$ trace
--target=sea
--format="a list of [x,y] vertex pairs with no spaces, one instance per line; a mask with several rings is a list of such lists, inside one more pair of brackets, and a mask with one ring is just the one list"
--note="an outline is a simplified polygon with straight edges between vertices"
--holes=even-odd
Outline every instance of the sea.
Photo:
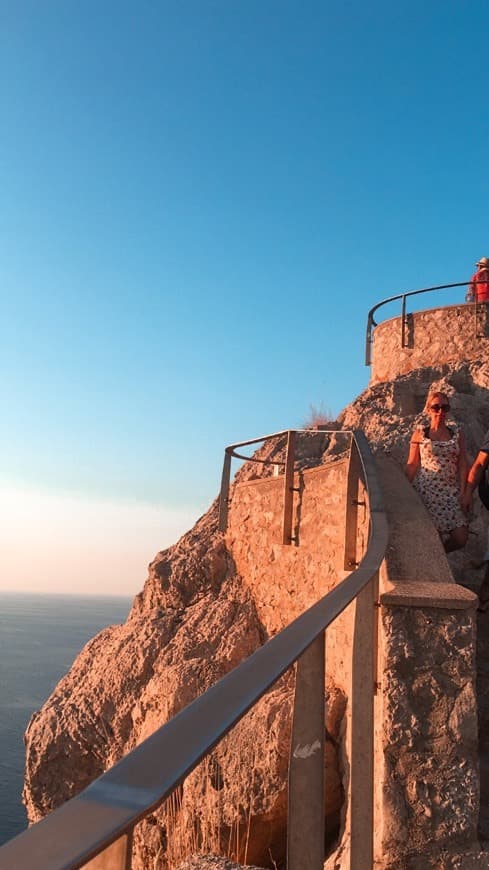
[[78,653],[89,639],[106,626],[125,622],[133,598],[65,595],[23,594],[0,592],[0,845],[21,832],[28,824],[21,800],[24,772],[24,751],[23,736],[32,713],[40,708],[62,676],[67,672]]

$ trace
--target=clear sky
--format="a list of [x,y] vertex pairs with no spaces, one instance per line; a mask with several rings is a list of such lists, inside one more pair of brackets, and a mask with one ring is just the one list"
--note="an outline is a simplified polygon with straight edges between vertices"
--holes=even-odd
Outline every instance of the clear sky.
[[340,412],[369,382],[363,362],[366,314],[374,303],[401,290],[469,278],[476,259],[488,254],[488,63],[489,5],[486,0],[403,0],[366,3],[356,0],[172,0],[128,2],[111,0],[0,0],[0,271],[1,457],[0,588],[126,593],[140,589],[149,559],[191,525],[218,492],[223,447],[231,442],[303,423],[312,403]]

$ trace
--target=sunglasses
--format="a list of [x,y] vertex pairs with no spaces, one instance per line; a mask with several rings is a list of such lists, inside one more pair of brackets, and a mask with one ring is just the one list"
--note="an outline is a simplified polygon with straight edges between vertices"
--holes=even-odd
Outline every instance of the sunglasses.
[[447,412],[451,409],[449,404],[441,404],[435,403],[430,406],[430,410],[437,412]]

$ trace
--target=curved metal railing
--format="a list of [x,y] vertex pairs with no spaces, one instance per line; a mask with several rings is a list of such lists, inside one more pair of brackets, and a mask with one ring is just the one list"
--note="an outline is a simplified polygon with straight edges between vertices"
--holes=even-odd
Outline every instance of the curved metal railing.
[[324,857],[324,784],[324,631],[355,598],[360,618],[355,624],[355,649],[359,655],[359,672],[370,659],[372,680],[366,680],[364,670],[353,691],[354,707],[352,730],[361,733],[361,747],[350,761],[357,788],[352,794],[351,823],[352,868],[372,866],[373,796],[372,751],[365,753],[365,735],[373,748],[374,643],[375,582],[387,545],[387,523],[374,460],[363,432],[353,431],[347,491],[347,538],[356,537],[356,509],[360,476],[365,481],[370,511],[370,531],[367,549],[359,565],[345,580],[156,732],[74,798],[0,848],[0,869],[10,870],[76,870],[97,856],[96,868],[130,868],[132,831],[137,822],[156,809],[262,696],[297,661],[297,671],[292,746],[323,746],[323,750],[305,755],[290,751],[288,870],[306,867],[310,870],[322,869]]
[[[487,281],[473,280],[442,285],[438,285],[415,290],[410,290],[394,296],[386,298],[372,307],[368,313],[366,332],[365,363],[367,366],[371,364],[371,351],[373,339],[372,336],[373,328],[378,325],[373,316],[376,311],[384,305],[398,300],[402,300],[401,310],[402,324],[402,333],[401,346],[404,346],[405,331],[406,323],[406,299],[411,296],[422,294],[429,292],[467,286],[471,284],[487,283]],[[479,303],[472,303],[476,305]]]
[[[351,430],[330,430],[325,427],[319,427],[315,429],[309,429],[282,430],[275,433],[236,443],[225,448],[225,456],[223,466],[219,499],[219,530],[225,532],[227,527],[230,481],[231,463],[233,458],[260,464],[285,467],[284,486],[284,521],[283,544],[291,543],[291,535],[287,533],[285,526],[291,524],[291,510],[293,494],[292,480],[295,466],[295,446],[296,436],[300,434],[317,435],[339,435],[344,434],[352,436]],[[264,443],[268,441],[274,440],[287,435],[286,460],[272,459],[265,459],[253,456],[248,456],[237,452],[237,448]]]

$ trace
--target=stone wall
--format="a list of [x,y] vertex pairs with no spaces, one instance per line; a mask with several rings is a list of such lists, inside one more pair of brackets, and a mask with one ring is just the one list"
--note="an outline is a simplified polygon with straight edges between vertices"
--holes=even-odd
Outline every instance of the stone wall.
[[274,634],[333,588],[336,583],[346,575],[343,566],[347,461],[339,460],[323,466],[306,470],[295,475],[294,485],[299,491],[295,493],[292,528],[297,540],[291,545],[282,545],[283,494],[284,476],[249,481],[233,486],[226,542],[234,560],[237,571],[251,591],[261,620],[268,634]]
[[[226,543],[235,563],[237,572],[251,591],[259,617],[267,633],[273,634],[283,628],[341,582],[351,571],[344,568],[345,556],[345,530],[348,459],[334,459],[324,465],[295,474],[294,484],[296,488],[292,529],[296,539],[292,545],[282,544],[282,525],[284,476],[235,484],[232,495]],[[331,765],[334,739],[335,763],[339,765],[341,775],[340,788],[346,797],[336,823],[340,825],[342,844],[349,844],[351,824],[351,794],[350,764],[352,733],[352,689],[354,680],[353,659],[363,675],[364,668],[355,651],[355,626],[359,624],[356,600],[336,619],[326,632],[326,680],[327,718],[326,765]],[[369,518],[367,493],[360,479],[358,497],[355,561],[360,561],[367,547]],[[340,723],[335,723],[337,697],[348,698]],[[330,787],[331,773],[326,771],[326,785]],[[327,830],[331,824],[331,814],[326,820]],[[372,668],[367,676],[373,677]]]
[[390,380],[419,368],[438,367],[443,364],[458,363],[462,360],[481,360],[489,349],[489,308],[484,304],[461,304],[438,308],[408,314],[405,327],[405,346],[401,347],[402,320],[400,316],[382,322],[374,329],[373,338],[371,374],[371,384]]
[[383,784],[382,791],[376,794],[376,853],[378,866],[400,870],[416,866],[417,856],[424,855],[426,867],[444,852],[450,854],[460,848],[476,848],[476,834],[479,804],[479,788],[475,651],[476,647],[475,596],[468,589],[454,583],[450,567],[439,538],[422,504],[397,463],[379,454],[377,462],[390,532],[389,545],[381,570],[379,666],[378,676],[380,691],[376,698],[376,769]]
[[382,665],[380,674],[382,691],[379,702],[377,753],[377,769],[382,771],[383,790],[377,818],[377,866],[408,870],[420,855],[435,858],[445,852],[452,853],[458,849],[477,848],[476,833],[479,803],[478,743],[475,686],[475,612],[471,593],[456,584],[402,584],[381,596],[382,612]]
[[[454,850],[475,848],[478,805],[477,712],[475,693],[475,595],[455,583],[439,538],[414,490],[395,461],[379,454],[377,460],[390,531],[389,545],[380,575],[378,650],[371,680],[379,686],[374,700],[375,866],[381,868],[411,868]],[[343,580],[347,463],[341,459],[296,475],[294,518],[295,546],[282,545],[283,477],[251,481],[234,486],[226,542],[240,576],[252,592],[262,624],[268,633],[276,632]],[[352,687],[358,680],[354,655],[357,603],[352,603],[327,631],[327,673],[348,699],[343,722],[342,753],[344,804],[339,847],[326,864],[332,870],[349,867],[351,839],[350,774]],[[368,505],[359,510],[358,560],[367,545]],[[367,501],[364,491],[358,500]]]
[[[346,500],[348,460],[339,458],[319,467],[306,470],[295,475],[294,486],[298,488],[294,501],[293,529],[296,539],[293,545],[282,545],[283,476],[251,481],[234,486],[227,535],[227,546],[234,559],[237,572],[251,591],[259,617],[267,633],[274,635],[330,591],[351,572],[344,569]],[[328,674],[336,686],[348,695],[351,690],[351,653],[353,646],[356,606],[353,602],[327,630],[326,666]],[[356,560],[360,562],[368,543],[368,507],[366,491],[360,479],[359,504],[357,515]]]

